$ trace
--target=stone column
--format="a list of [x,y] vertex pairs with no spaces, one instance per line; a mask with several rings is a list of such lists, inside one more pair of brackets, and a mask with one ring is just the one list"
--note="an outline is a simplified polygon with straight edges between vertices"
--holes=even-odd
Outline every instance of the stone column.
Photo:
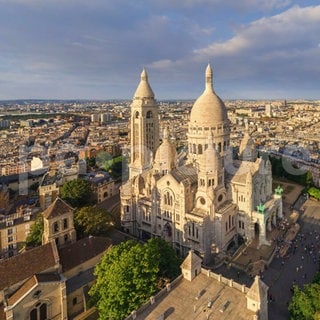
[[272,231],[271,218],[270,216],[267,221],[267,228],[270,233]]
[[266,238],[266,227],[265,223],[264,218],[260,219],[259,220],[259,248],[262,245],[269,245],[269,243]]
[[273,226],[276,226],[276,212],[273,212],[272,215],[272,222]]
[[282,219],[283,217],[283,211],[282,200],[282,196],[277,194],[276,195],[275,193],[274,198],[277,199],[276,204],[278,208],[278,218]]
[[282,220],[283,216],[283,206],[282,199],[281,197],[279,201],[278,212],[278,218],[281,218]]

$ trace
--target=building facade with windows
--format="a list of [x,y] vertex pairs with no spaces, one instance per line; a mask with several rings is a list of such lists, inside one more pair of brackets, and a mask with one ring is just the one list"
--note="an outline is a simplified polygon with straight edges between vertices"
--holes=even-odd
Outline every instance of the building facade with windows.
[[30,231],[31,226],[34,224],[38,212],[28,207],[25,208],[21,207],[13,214],[7,215],[0,219],[0,259],[8,258],[18,254],[18,252],[22,247],[25,243],[27,237]]
[[54,201],[43,213],[44,226],[44,230],[42,240],[43,245],[53,240],[57,246],[63,246],[67,244],[72,243],[76,241],[76,232],[74,226],[74,209],[61,199],[62,198],[57,197]]
[[214,253],[226,250],[237,243],[240,238],[247,242],[257,237],[260,245],[264,244],[268,245],[267,233],[276,226],[278,220],[282,218],[282,207],[281,192],[272,192],[272,182],[271,165],[269,160],[257,156],[257,152],[248,130],[240,144],[239,154],[235,160],[230,145],[230,123],[225,105],[215,92],[213,86],[213,73],[209,64],[205,72],[205,90],[195,102],[191,111],[188,128],[188,157],[182,165],[178,165],[176,149],[170,138],[168,130],[164,130],[162,144],[159,143],[159,130],[158,107],[145,70],[141,73],[141,79],[131,105],[131,158],[129,168],[129,180],[121,186],[121,216],[122,226],[125,231],[143,239],[160,236],[170,242],[184,257],[191,248],[203,257],[205,263],[209,261]]

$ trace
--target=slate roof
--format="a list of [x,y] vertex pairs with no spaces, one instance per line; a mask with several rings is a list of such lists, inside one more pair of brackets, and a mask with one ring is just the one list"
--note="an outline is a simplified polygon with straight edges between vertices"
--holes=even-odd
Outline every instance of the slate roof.
[[59,274],[57,273],[42,273],[40,274],[36,274],[35,277],[38,283],[58,282],[62,281],[61,280],[61,278]]
[[8,297],[8,305],[12,305],[20,299],[26,293],[37,285],[37,281],[35,276],[33,276],[24,283],[9,299]]
[[197,170],[194,166],[190,165],[186,165],[175,169],[170,172],[172,176],[176,179],[176,181],[180,183],[180,182],[185,180],[189,178],[192,184],[197,182]]
[[47,244],[34,248],[11,258],[4,260],[0,262],[0,290],[2,290],[29,278],[33,276],[34,274],[43,272],[49,269],[54,267],[58,261],[56,261],[57,257],[55,255],[56,245],[52,242]]
[[108,238],[102,237],[95,237],[91,236],[86,238],[85,238],[58,249],[60,260],[62,267],[62,272],[65,272],[71,269],[84,262],[89,260],[102,253],[109,248],[112,244],[112,240]]
[[58,196],[55,200],[43,213],[44,218],[48,219],[51,218],[57,217],[61,215],[63,215],[67,213],[72,212],[75,210],[64,201],[60,198]]
[[66,289],[67,295],[68,295],[73,292],[80,288],[85,286],[89,283],[95,279],[94,272],[94,268],[89,268],[91,269],[86,270],[75,276],[71,278],[66,281]]
[[42,274],[37,274],[32,277],[25,282],[14,294],[9,297],[8,301],[8,305],[12,305],[14,304],[22,298],[25,294],[38,285],[38,283],[59,282],[61,281],[60,275],[57,273],[46,273]]

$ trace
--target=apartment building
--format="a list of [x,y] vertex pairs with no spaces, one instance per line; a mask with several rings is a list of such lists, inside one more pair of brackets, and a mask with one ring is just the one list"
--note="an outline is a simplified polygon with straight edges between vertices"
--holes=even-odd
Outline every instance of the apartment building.
[[25,242],[28,235],[30,231],[31,226],[33,225],[37,215],[39,211],[34,211],[29,206],[24,208],[19,208],[17,212],[13,214],[3,217],[0,221],[0,260],[6,258],[11,257],[18,254],[19,250]]

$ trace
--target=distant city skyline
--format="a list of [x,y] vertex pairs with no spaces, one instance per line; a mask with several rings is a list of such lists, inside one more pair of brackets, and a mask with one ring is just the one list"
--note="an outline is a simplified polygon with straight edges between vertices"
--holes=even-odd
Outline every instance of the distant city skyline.
[[225,100],[238,99],[320,99],[320,36],[320,6],[318,1],[304,0],[154,0],[148,1],[100,0],[0,0],[0,100],[23,99],[87,99],[91,100],[132,99],[143,67],[147,70],[150,83],[158,100],[173,99],[196,99],[204,89],[203,73],[209,61],[213,69],[214,87],[219,96]]

